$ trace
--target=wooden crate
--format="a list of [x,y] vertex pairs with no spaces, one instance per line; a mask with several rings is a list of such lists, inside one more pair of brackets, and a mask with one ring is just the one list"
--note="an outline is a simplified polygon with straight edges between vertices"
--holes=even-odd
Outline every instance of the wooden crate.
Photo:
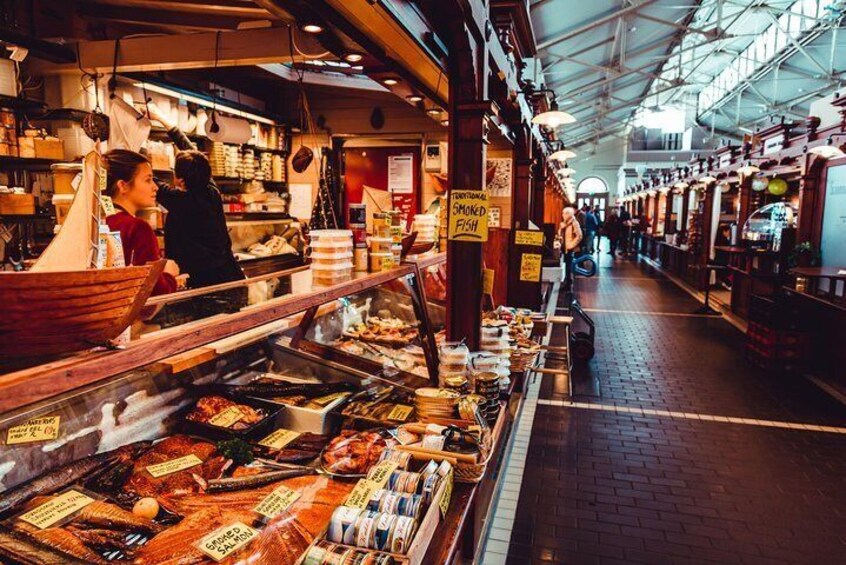
[[34,142],[36,159],[37,158],[60,160],[64,159],[64,145],[63,141],[57,138],[48,138],[44,139],[36,138]]
[[10,194],[2,193],[0,196],[0,214],[7,215],[35,215],[35,197],[31,194]]

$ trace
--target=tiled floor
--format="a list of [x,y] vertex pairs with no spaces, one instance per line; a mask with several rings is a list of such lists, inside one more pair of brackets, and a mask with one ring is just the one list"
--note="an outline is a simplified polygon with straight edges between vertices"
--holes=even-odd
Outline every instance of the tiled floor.
[[699,306],[690,296],[643,264],[604,257],[598,277],[580,281],[579,297],[597,323],[596,357],[574,375],[575,397],[567,398],[562,381],[551,375],[544,375],[519,491],[513,485],[503,493],[503,501],[517,506],[509,542],[492,537],[485,563],[502,562],[495,554],[507,551],[507,563],[795,563],[822,564],[846,562],[846,432],[846,409],[804,378],[772,375],[748,367],[743,360],[743,335],[721,318],[674,316],[691,313]]

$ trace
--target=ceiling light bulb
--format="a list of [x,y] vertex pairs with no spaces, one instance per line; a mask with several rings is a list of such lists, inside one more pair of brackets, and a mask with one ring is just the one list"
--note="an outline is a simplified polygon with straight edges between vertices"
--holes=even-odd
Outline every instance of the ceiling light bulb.
[[440,109],[435,108],[431,108],[426,112],[431,116],[436,116],[440,115],[441,111]]
[[746,166],[741,166],[737,171],[739,175],[746,176],[750,175],[754,173],[760,172],[760,168],[754,165],[753,166],[750,161]]
[[344,59],[348,62],[352,63],[356,63],[362,61],[363,57],[364,56],[358,53],[349,53],[344,56]]
[[565,176],[569,176],[577,172],[573,169],[566,167],[565,168],[559,169],[558,172],[561,175]]
[[407,100],[410,102],[414,103],[418,103],[422,101],[423,97],[422,96],[417,94],[415,94],[407,96]]
[[550,105],[550,110],[540,113],[532,118],[532,123],[554,129],[561,125],[573,123],[576,121],[575,117],[568,113],[559,111],[557,101],[553,99]]
[[441,121],[441,125],[446,126],[450,125],[449,124],[449,120],[447,119]]
[[315,34],[321,33],[323,31],[323,27],[317,24],[313,23],[307,23],[302,26],[303,31],[308,33]]
[[397,85],[399,81],[397,79],[393,78],[387,78],[382,81],[384,85],[391,86]]
[[698,179],[700,183],[709,183],[714,182],[718,179],[710,175],[706,175]]

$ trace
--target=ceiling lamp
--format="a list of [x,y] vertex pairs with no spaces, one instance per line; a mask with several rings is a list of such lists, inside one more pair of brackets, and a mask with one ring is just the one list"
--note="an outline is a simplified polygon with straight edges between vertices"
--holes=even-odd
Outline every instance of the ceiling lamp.
[[846,155],[841,147],[833,146],[833,137],[829,137],[826,145],[821,145],[810,148],[807,152],[818,156],[820,159],[830,159],[842,157]]
[[450,120],[446,119],[440,122],[442,126],[446,126],[445,127],[449,125],[449,121]]
[[350,63],[357,63],[363,60],[363,55],[362,55],[358,53],[354,53],[350,52],[352,53],[347,53],[344,57],[345,60]]
[[549,157],[550,160],[563,161],[574,158],[577,156],[575,152],[563,148],[552,153]]
[[439,116],[441,112],[441,110],[437,108],[431,108],[427,110],[427,114],[431,116]]
[[320,25],[315,23],[306,23],[301,26],[301,28],[304,32],[312,34],[318,34],[322,32],[324,28]]
[[716,178],[710,175],[706,175],[698,179],[700,183],[710,183],[715,182],[718,180]]
[[738,167],[737,173],[742,176],[747,176],[756,173],[760,172],[760,168],[752,164],[750,160],[745,166]]
[[550,105],[550,110],[540,113],[532,118],[532,123],[552,129],[554,129],[561,125],[573,123],[577,120],[575,117],[568,113],[564,112],[558,110],[558,103],[554,98]]
[[382,80],[382,83],[387,86],[394,86],[398,84],[399,80],[395,78],[387,78]]
[[683,181],[679,181],[674,185],[673,186],[678,189],[683,190],[691,186],[687,183]]
[[660,193],[665,195],[669,193],[670,189],[670,187],[668,186],[663,186],[658,189],[658,190]]
[[417,103],[421,102],[423,99],[422,95],[417,94],[413,94],[406,97],[407,100],[412,103]]
[[557,171],[558,174],[564,176],[569,176],[575,173],[576,171],[566,166]]

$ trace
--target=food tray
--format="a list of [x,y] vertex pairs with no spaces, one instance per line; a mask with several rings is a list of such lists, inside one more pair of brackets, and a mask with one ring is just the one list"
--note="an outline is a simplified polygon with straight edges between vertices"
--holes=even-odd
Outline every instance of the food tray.
[[[264,437],[277,426],[282,412],[287,408],[283,405],[256,398],[230,394],[219,394],[219,396],[264,412],[265,416],[261,421],[243,430],[234,430],[220,427],[205,423],[185,419],[182,424],[182,432],[188,435],[196,435],[206,439],[218,440],[234,438],[245,439],[249,438]],[[186,415],[192,410],[187,410]]]

